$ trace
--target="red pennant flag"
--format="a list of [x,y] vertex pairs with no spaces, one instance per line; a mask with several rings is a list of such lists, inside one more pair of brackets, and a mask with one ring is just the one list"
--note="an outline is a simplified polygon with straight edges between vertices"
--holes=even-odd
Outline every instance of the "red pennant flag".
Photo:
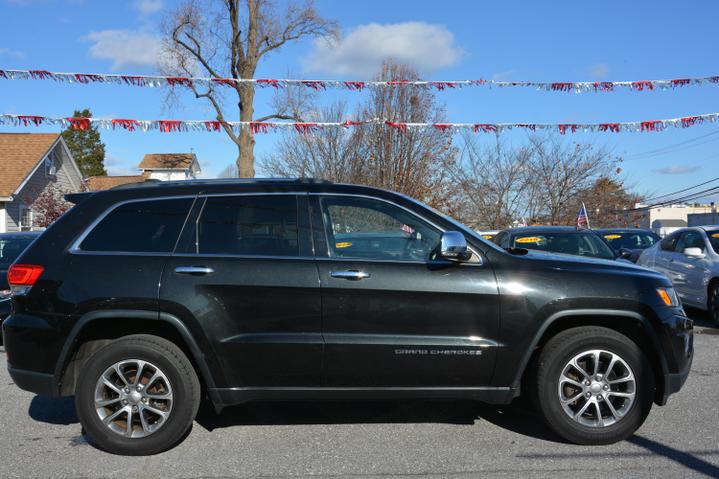
[[176,86],[185,86],[189,88],[193,86],[193,83],[191,79],[186,77],[167,77],[166,80],[169,86],[173,87]]
[[237,83],[238,82],[234,79],[226,78],[212,78],[211,81],[221,85],[232,87],[235,87]]
[[406,132],[407,130],[407,124],[405,123],[386,121],[384,123],[392,128],[400,130],[398,131]]
[[558,125],[560,134],[565,134],[567,130],[569,130],[573,133],[577,132],[578,125],[574,124],[560,124]]
[[316,90],[325,90],[326,88],[326,84],[322,81],[308,81],[305,80],[301,81],[302,85],[312,88]]
[[40,116],[26,115],[18,115],[17,117],[18,121],[23,123],[24,126],[28,126],[29,123],[32,123],[39,127],[44,121],[45,117]]
[[304,134],[305,133],[309,133],[318,129],[319,129],[319,125],[316,123],[308,122],[304,122],[306,123],[295,123],[294,126],[297,131]]
[[496,132],[497,130],[497,126],[492,124],[474,124],[473,126],[473,130],[476,134],[478,131],[487,132]]
[[672,79],[671,82],[672,86],[683,86],[688,85],[692,82],[691,81],[690,79]]
[[453,82],[439,81],[434,81],[430,83],[433,86],[438,90],[442,91],[446,88],[456,88],[457,84]]
[[656,131],[661,124],[661,121],[643,121],[645,122],[641,122],[641,131]]
[[598,126],[599,130],[600,131],[604,132],[608,131],[615,132],[619,132],[620,130],[620,124],[618,123],[603,123]]
[[365,86],[365,82],[359,81],[345,81],[343,82],[345,87],[351,90],[355,90],[360,91],[361,89],[362,91]]
[[442,132],[445,132],[452,129],[453,125],[448,123],[434,123],[433,126],[435,128]]
[[250,128],[253,134],[262,133],[268,133],[270,127],[271,128],[275,128],[274,124],[269,123],[265,122],[257,122],[253,121],[251,122],[250,123]]
[[139,124],[138,120],[128,119],[112,119],[112,125],[114,130],[117,125],[128,131],[134,131]]
[[256,82],[259,86],[263,87],[270,86],[276,89],[279,88],[279,80],[275,79],[260,79],[256,80]]
[[7,79],[8,79],[8,77],[5,71],[4,70],[0,70],[0,77]]
[[145,78],[141,76],[121,75],[121,79],[127,84],[129,84],[135,86],[145,86],[146,82],[145,83]]
[[69,117],[65,119],[70,122],[71,129],[76,130],[80,130],[84,131],[89,130],[91,125],[90,123],[90,119],[85,117]]
[[593,85],[595,91],[609,92],[614,90],[614,84],[611,82],[594,82]]
[[571,82],[556,82],[551,84],[551,90],[556,91],[565,91],[569,92],[573,90],[574,86],[575,85]]
[[87,74],[77,73],[74,75],[77,82],[85,84],[92,82],[103,82],[104,78],[100,75],[94,74]]
[[358,121],[354,121],[348,120],[344,122],[343,123],[343,127],[348,128],[352,126],[358,126],[363,125],[367,122]]
[[633,89],[641,91],[645,89],[650,90],[654,90],[654,86],[653,82],[649,81],[636,81],[631,83],[632,90]]
[[158,122],[160,131],[165,133],[170,132],[174,132],[184,130],[183,126],[182,121],[178,120],[159,120]]
[[518,124],[515,126],[528,129],[532,131],[536,131],[536,124]]
[[696,116],[691,116],[689,117],[685,117],[681,118],[682,127],[685,128],[690,127],[697,123],[697,122],[701,122],[701,118]]
[[220,131],[221,123],[220,121],[205,121],[204,123],[207,130],[208,131],[215,131],[219,132]]
[[50,72],[46,70],[29,70],[29,73],[33,79],[39,79],[54,78],[54,75]]

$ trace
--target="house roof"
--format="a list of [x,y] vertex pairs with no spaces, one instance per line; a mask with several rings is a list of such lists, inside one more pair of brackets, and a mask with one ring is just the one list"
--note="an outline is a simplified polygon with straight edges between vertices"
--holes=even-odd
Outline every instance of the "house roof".
[[61,134],[53,133],[0,133],[0,167],[2,171],[0,175],[0,197],[9,197],[14,193],[39,162],[44,157],[59,138]]
[[162,154],[146,154],[138,167],[141,169],[173,169],[186,170],[191,168],[194,161],[196,161],[196,157],[194,153],[164,153]]
[[130,175],[126,176],[91,176],[85,179],[87,188],[91,191],[95,191],[106,190],[121,185],[125,184],[143,182],[147,177],[143,175]]

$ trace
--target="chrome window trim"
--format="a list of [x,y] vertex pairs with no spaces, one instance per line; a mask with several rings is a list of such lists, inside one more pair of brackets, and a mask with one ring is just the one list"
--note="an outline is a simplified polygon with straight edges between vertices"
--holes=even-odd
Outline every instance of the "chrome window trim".
[[173,252],[140,252],[84,250],[79,247],[86,238],[95,228],[103,220],[111,213],[118,208],[127,204],[140,202],[172,200],[179,199],[196,199],[198,194],[181,195],[146,198],[135,198],[114,203],[109,207],[86,227],[78,238],[74,241],[69,249],[70,254],[108,255],[120,256],[125,255],[150,256],[170,256]]
[[[309,192],[302,189],[277,192],[244,192],[202,193],[154,197],[135,198],[114,203],[86,227],[81,234],[73,243],[69,250],[70,254],[84,255],[131,256],[188,257],[220,257],[244,259],[288,259],[315,260],[341,262],[361,262],[399,264],[429,264],[431,261],[406,261],[381,259],[347,258],[292,256],[252,255],[210,254],[202,254],[162,252],[95,251],[81,249],[80,245],[96,226],[114,210],[127,204],[139,202],[172,200],[177,199],[199,199],[211,197],[234,196],[248,196],[301,195],[314,196],[351,197],[367,199],[384,202],[399,208],[429,224],[441,232],[451,231],[441,227],[434,222],[395,202],[386,199],[364,194],[341,192]],[[460,266],[481,266],[485,263],[482,257],[471,245],[467,247],[479,261],[456,263]],[[419,206],[423,205],[413,200]]]

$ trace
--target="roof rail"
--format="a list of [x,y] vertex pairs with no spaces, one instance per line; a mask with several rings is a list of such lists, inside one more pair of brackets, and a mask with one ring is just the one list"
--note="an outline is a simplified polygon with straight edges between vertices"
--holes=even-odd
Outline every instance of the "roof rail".
[[112,190],[134,188],[157,187],[173,187],[185,185],[202,185],[225,184],[245,184],[268,183],[288,183],[311,184],[332,184],[332,182],[327,180],[311,178],[229,178],[207,179],[179,180],[174,180],[164,181],[153,178],[149,178],[141,182],[127,183],[113,187]]

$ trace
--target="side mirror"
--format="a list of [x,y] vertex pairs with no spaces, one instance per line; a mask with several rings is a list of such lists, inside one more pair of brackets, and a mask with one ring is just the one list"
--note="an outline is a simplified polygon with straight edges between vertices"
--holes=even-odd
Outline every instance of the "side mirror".
[[686,248],[683,250],[683,254],[688,257],[691,258],[700,258],[704,257],[704,254],[701,248],[693,247],[689,247],[691,248]]
[[633,253],[630,249],[626,248],[621,248],[618,253],[619,258],[626,259],[632,258],[631,257]]
[[440,243],[440,256],[445,259],[452,261],[460,262],[469,260],[471,256],[471,253],[468,249],[466,240],[463,234],[457,231],[449,231],[442,233]]

